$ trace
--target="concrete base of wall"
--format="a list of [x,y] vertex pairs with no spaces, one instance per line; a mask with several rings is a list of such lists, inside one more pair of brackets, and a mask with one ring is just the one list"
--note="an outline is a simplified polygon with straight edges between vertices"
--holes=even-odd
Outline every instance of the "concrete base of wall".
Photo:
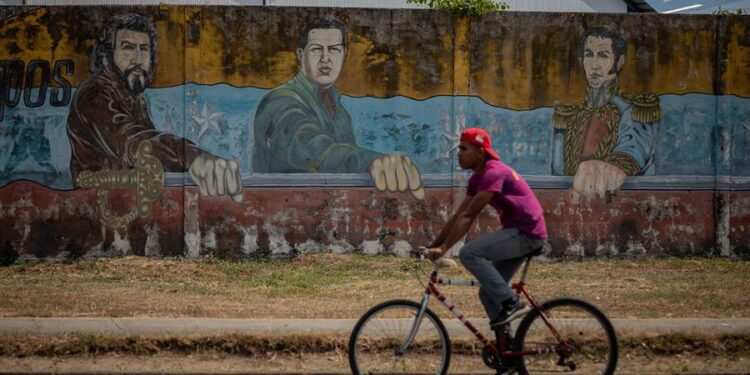
[[[94,190],[57,191],[26,181],[17,181],[0,189],[0,262],[5,264],[34,259],[61,260],[83,257],[112,257],[128,255],[197,258],[209,256],[231,259],[252,259],[258,257],[289,257],[301,252],[325,252],[342,253],[360,251],[367,254],[398,253],[411,246],[425,245],[435,237],[452,212],[455,197],[460,200],[462,188],[427,188],[426,200],[418,201],[407,194],[381,193],[368,188],[247,188],[241,204],[222,198],[201,197],[195,187],[164,189],[148,217],[136,219],[125,228],[115,229],[101,221]],[[567,190],[538,189],[536,193],[544,208],[550,237],[546,255],[553,258],[644,257],[674,255],[720,256],[746,258],[750,255],[750,192],[678,191],[622,191],[609,201],[578,199]],[[131,191],[108,192],[108,207],[115,215],[123,215],[135,207],[135,197]],[[497,214],[487,208],[469,233],[467,240],[498,228]]]

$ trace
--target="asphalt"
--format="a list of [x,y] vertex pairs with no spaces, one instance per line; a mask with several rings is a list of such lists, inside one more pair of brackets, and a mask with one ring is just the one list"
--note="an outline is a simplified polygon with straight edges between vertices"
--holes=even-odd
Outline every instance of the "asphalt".
[[[186,318],[111,318],[103,317],[49,318],[18,317],[14,318],[0,318],[0,333],[46,335],[73,333],[113,335],[204,335],[236,333],[264,336],[307,335],[348,335],[356,323],[355,319],[232,319]],[[720,319],[694,319],[611,319],[618,333],[664,334],[669,333],[696,334],[743,334],[750,333],[750,318]],[[470,336],[470,333],[458,320],[442,320],[452,337]],[[489,334],[490,331],[486,321],[477,319],[476,323],[481,331]]]

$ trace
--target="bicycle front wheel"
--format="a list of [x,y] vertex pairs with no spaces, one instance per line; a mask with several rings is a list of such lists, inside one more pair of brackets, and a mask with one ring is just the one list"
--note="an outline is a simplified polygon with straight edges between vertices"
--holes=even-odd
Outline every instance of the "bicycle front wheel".
[[526,353],[519,362],[519,370],[521,375],[561,372],[576,374],[613,374],[616,367],[618,356],[618,346],[615,331],[611,323],[604,313],[590,303],[575,298],[558,298],[543,303],[540,307],[547,319],[546,323],[538,310],[532,310],[519,324],[515,342],[516,347]]
[[355,325],[349,341],[349,360],[352,373],[356,375],[373,374],[446,374],[449,366],[450,354],[450,341],[446,330],[441,321],[431,310],[427,309],[412,340],[408,346],[403,345],[412,331],[420,305],[410,300],[391,300],[378,305],[366,312]]

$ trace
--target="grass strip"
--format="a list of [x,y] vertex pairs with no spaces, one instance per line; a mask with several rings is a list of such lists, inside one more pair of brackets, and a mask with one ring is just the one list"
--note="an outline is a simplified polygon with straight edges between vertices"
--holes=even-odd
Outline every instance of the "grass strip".
[[[347,352],[348,336],[327,336],[291,335],[270,337],[238,334],[214,336],[117,336],[69,334],[49,336],[0,335],[0,356],[21,357],[48,357],[115,354],[124,355],[189,354],[218,353],[230,355],[266,356],[270,353],[291,354]],[[620,354],[639,357],[687,355],[736,357],[750,353],[750,334],[734,335],[699,335],[667,334],[652,336],[630,336],[619,339]],[[479,355],[483,348],[475,340],[452,340],[452,351],[456,354]]]
[[[307,319],[312,318],[356,319],[370,307],[385,300],[401,298],[418,300],[432,265],[389,256],[367,256],[359,254],[305,254],[290,261],[264,261],[237,263],[209,259],[197,261],[154,259],[135,257],[76,261],[68,264],[33,263],[0,268],[0,317],[170,317]],[[750,293],[746,293],[750,263],[719,258],[666,258],[637,260],[619,259],[582,261],[534,262],[526,281],[529,290],[540,300],[561,296],[575,296],[596,304],[611,318],[738,318],[750,316]],[[440,289],[468,316],[485,316],[477,295],[478,288],[446,286]],[[441,276],[452,278],[472,278],[468,271],[460,267],[440,270]],[[431,308],[442,317],[451,316],[447,310],[435,303]]]

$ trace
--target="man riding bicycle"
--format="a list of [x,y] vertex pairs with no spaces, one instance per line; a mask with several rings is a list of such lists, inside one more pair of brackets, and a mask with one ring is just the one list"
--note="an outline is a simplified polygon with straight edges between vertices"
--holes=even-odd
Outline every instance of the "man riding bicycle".
[[490,321],[491,328],[496,331],[502,329],[504,324],[529,311],[509,286],[510,280],[527,255],[541,248],[548,237],[541,206],[526,182],[520,175],[502,161],[492,149],[490,135],[480,128],[468,128],[462,133],[458,150],[458,160],[461,168],[473,171],[468,183],[466,196],[456,211],[444,226],[436,240],[427,247],[428,257],[434,261],[440,257],[467,233],[472,223],[487,204],[496,209],[501,220],[502,229],[482,236],[464,245],[460,250],[459,257],[463,264],[477,279],[481,285],[479,295]]

